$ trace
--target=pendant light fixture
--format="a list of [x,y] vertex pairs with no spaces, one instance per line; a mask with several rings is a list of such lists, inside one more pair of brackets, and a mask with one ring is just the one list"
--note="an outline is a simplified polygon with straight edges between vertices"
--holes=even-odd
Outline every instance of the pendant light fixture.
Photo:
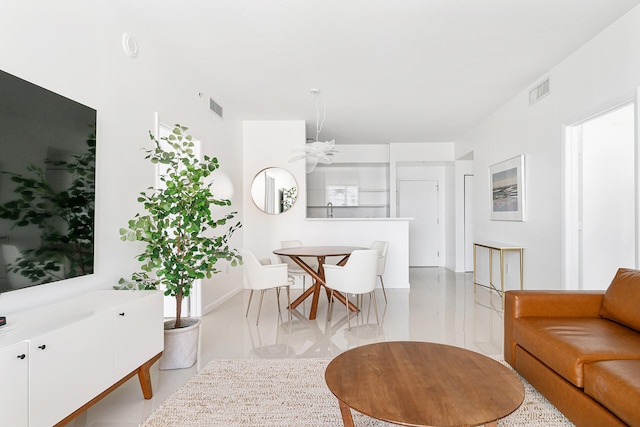
[[319,136],[326,117],[326,105],[323,101],[322,110],[322,118],[320,108],[320,90],[314,88],[309,91],[314,96],[316,111],[316,133],[315,138],[312,142],[308,142],[301,148],[293,151],[303,151],[303,154],[292,157],[288,162],[294,162],[305,158],[305,167],[306,173],[311,173],[316,167],[318,163],[325,164],[331,164],[333,155],[338,152],[335,149],[335,140],[325,141],[319,141]]

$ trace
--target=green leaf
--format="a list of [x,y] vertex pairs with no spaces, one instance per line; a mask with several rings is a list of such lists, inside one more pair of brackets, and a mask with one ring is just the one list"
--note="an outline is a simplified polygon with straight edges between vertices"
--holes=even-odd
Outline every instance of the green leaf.
[[[231,201],[215,199],[210,190],[210,183],[207,179],[219,166],[217,158],[205,155],[202,162],[195,157],[193,137],[187,133],[187,127],[177,124],[169,136],[161,138],[167,144],[160,144],[152,137],[155,146],[146,153],[151,162],[159,162],[167,166],[167,172],[159,177],[163,188],[150,188],[150,196],[143,193],[137,199],[147,212],[143,215],[136,215],[129,223],[129,229],[120,229],[121,240],[141,241],[145,243],[144,252],[136,257],[140,263],[140,274],[157,276],[156,283],[165,285],[165,296],[189,295],[195,279],[208,277],[220,271],[214,267],[219,260],[228,260],[233,267],[241,263],[239,255],[228,247],[227,241],[236,230],[242,226],[239,222],[229,227],[227,223],[236,213],[215,216],[212,206],[230,206]],[[140,279],[131,286],[138,288],[148,285],[148,279]],[[222,235],[212,236],[210,230],[223,228]]]

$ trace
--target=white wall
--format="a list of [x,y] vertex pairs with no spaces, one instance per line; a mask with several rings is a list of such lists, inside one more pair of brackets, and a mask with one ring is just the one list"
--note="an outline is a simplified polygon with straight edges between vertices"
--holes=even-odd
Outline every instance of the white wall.
[[[476,238],[480,240],[502,241],[524,247],[524,288],[564,288],[563,279],[563,190],[564,180],[563,157],[563,126],[584,118],[600,110],[633,96],[640,83],[640,8],[636,7],[542,77],[551,76],[551,93],[533,106],[528,106],[528,90],[534,86],[536,81],[499,109],[463,138],[465,151],[471,146],[474,152],[475,196],[474,202],[476,215],[474,226]],[[489,166],[520,154],[526,155],[527,220],[523,222],[489,221],[489,187],[488,170]],[[506,282],[511,283],[517,273],[517,262]],[[508,258],[508,264],[516,261]]]
[[244,204],[246,208],[244,212],[245,236],[244,247],[255,252],[258,258],[274,257],[271,252],[278,247],[280,240],[304,240],[300,233],[302,219],[305,215],[306,198],[305,183],[305,165],[304,160],[290,163],[289,159],[296,154],[293,150],[303,144],[306,138],[305,121],[297,121],[246,121],[243,125],[243,136],[244,152],[243,171],[244,175],[243,189],[249,189],[255,175],[262,170],[268,167],[280,167],[290,171],[296,181],[298,188],[298,199],[290,209],[278,215],[270,215],[263,212],[255,206],[248,191],[243,191]]
[[[232,208],[242,212],[241,185],[241,124],[230,109],[225,109],[225,120],[219,119],[208,110],[208,95],[215,96],[215,88],[225,82],[212,82],[197,73],[196,67],[172,66],[169,60],[181,59],[176,51],[170,54],[153,40],[148,38],[145,29],[129,21],[126,1],[92,2],[69,0],[63,5],[45,0],[29,0],[18,2],[4,2],[0,16],[0,69],[96,109],[98,113],[97,134],[96,273],[91,276],[0,294],[0,313],[5,314],[97,288],[109,288],[138,267],[134,257],[141,249],[137,244],[121,242],[117,231],[141,208],[136,201],[139,192],[154,184],[154,167],[145,159],[141,148],[149,146],[148,131],[153,129],[156,110],[163,122],[185,124],[203,143],[203,153],[217,157],[236,189]],[[228,275],[223,273],[212,280],[217,286],[206,286],[202,296],[203,304],[209,305],[238,284],[238,271],[233,271]],[[125,31],[133,33],[139,45],[139,56],[134,59],[127,58],[121,46],[121,37]],[[235,240],[242,241],[242,230]],[[197,92],[202,92],[206,95],[200,99]]]

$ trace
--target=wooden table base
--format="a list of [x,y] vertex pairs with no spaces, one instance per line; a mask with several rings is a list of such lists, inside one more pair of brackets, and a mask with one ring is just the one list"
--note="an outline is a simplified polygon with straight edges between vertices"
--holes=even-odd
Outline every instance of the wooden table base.
[[[290,258],[313,278],[313,285],[300,295],[297,299],[293,301],[289,307],[291,309],[295,308],[306,299],[313,294],[311,307],[309,317],[310,321],[316,318],[320,292],[324,286],[328,300],[330,297],[330,292],[326,287],[324,271],[323,265],[326,261],[326,256],[317,256],[318,260],[318,270],[317,272],[312,269],[302,260],[300,256],[290,256]],[[360,311],[353,303],[349,302],[345,296],[339,292],[334,291],[334,297],[343,304],[348,304],[349,309],[355,312]],[[339,261],[337,265],[344,265],[350,256],[345,256]]]

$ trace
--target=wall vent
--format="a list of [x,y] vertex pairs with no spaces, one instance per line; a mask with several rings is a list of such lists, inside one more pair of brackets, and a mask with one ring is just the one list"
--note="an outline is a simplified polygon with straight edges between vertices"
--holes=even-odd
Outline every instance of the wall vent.
[[544,97],[550,93],[550,78],[547,78],[539,84],[529,92],[529,104],[531,105],[537,102]]
[[209,109],[221,118],[223,118],[223,108],[215,101],[211,98],[209,100]]

